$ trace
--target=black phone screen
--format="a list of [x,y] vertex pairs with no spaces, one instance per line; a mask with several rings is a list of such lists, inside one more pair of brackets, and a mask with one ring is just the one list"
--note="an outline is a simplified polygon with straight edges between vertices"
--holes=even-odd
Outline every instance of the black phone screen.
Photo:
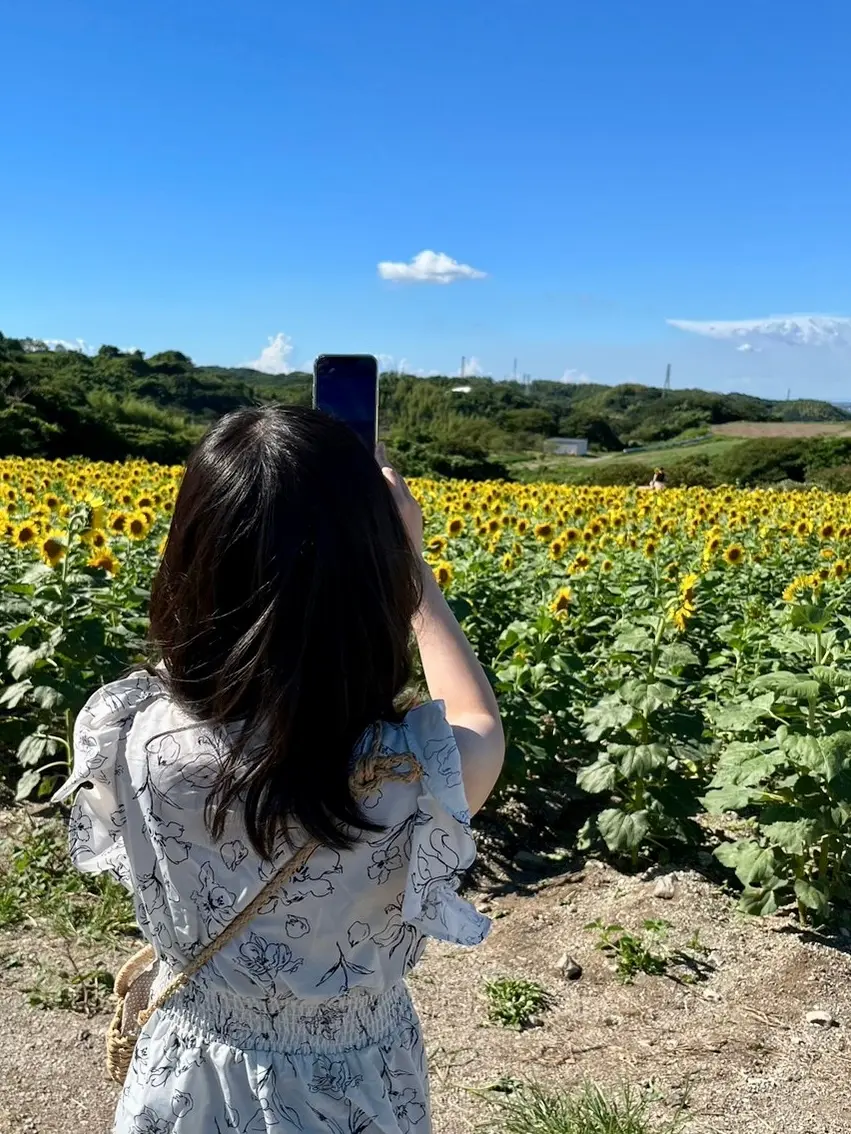
[[314,365],[314,407],[344,422],[357,434],[370,450],[374,449],[377,439],[378,363],[374,356],[364,355],[322,355],[317,358]]

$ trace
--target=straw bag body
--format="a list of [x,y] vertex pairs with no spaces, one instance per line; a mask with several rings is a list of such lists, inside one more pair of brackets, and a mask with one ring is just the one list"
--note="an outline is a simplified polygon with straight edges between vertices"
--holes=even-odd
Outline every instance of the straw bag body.
[[[147,944],[132,955],[116,974],[114,987],[115,1009],[106,1037],[106,1066],[109,1077],[117,1083],[123,1083],[127,1075],[138,1036],[148,1020],[224,946],[237,937],[273,891],[290,881],[321,844],[312,838],[295,852],[242,911],[178,973],[152,1001],[151,996],[159,965],[153,945]],[[384,757],[372,756],[357,770],[352,794],[359,802],[368,797],[382,782],[412,783],[421,776],[420,766],[411,754]]]

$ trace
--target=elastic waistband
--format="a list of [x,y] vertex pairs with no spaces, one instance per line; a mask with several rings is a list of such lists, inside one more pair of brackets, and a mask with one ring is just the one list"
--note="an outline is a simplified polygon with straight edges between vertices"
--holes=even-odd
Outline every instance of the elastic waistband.
[[401,982],[380,994],[357,988],[345,995],[326,1001],[308,1001],[295,998],[260,1000],[250,1000],[230,992],[188,987],[177,992],[153,1018],[148,1028],[155,1027],[158,1018],[164,1019],[186,1040],[224,1043],[241,1050],[258,1050],[297,1055],[328,1054],[371,1046],[393,1036],[402,1029],[416,1028],[416,1017],[407,987]]

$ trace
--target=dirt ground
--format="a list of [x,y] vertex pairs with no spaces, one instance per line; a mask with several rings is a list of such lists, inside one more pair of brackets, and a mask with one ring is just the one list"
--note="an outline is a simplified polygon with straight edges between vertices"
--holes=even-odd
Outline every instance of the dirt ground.
[[805,423],[783,422],[755,422],[739,421],[712,426],[712,433],[721,436],[743,438],[767,437],[802,438],[836,435],[851,435],[851,427],[846,423]]
[[[626,877],[594,861],[576,873],[474,895],[476,903],[496,916],[486,945],[471,952],[433,944],[411,981],[430,1053],[436,1134],[473,1134],[491,1108],[473,1092],[506,1076],[568,1087],[587,1076],[607,1085],[627,1081],[654,1092],[662,1111],[687,1103],[688,1134],[851,1134],[848,1082],[851,1068],[851,959],[843,947],[800,934],[788,922],[746,920],[735,913],[730,900],[714,885],[691,873],[676,873],[673,899],[655,897],[656,877]],[[0,935],[0,983],[4,1003],[0,1033],[0,1134],[107,1134],[117,1091],[102,1072],[102,1038],[107,1018],[30,1007],[20,989],[28,983],[34,958],[49,952],[50,945],[26,931]],[[697,933],[707,952],[705,979],[683,984],[664,976],[640,976],[632,986],[619,983],[586,924],[598,918],[638,930],[645,918],[666,918],[672,943],[684,948]],[[500,975],[539,980],[553,998],[539,1025],[518,1033],[488,1024],[482,984]],[[584,969],[579,980],[566,981],[557,965],[566,950]],[[827,1026],[806,1022],[807,1012],[824,1009],[835,1021]]]

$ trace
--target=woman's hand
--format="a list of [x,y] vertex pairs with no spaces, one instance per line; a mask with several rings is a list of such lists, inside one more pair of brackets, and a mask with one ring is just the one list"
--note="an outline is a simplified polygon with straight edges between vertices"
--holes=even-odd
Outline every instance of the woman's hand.
[[423,518],[420,506],[413,496],[404,480],[389,464],[383,443],[376,448],[376,459],[389,486],[398,510],[407,532],[413,550],[418,555],[422,554],[423,540]]

